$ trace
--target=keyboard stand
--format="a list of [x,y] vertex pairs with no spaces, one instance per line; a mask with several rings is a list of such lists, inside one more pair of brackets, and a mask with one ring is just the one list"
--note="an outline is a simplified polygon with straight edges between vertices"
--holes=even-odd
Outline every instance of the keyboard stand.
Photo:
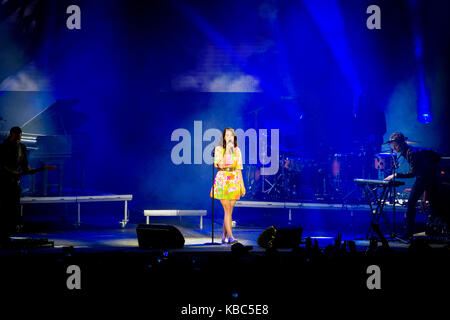
[[[375,231],[372,226],[375,225],[379,226],[379,220],[382,215],[390,236],[389,240],[396,240],[400,241],[404,243],[409,243],[402,239],[397,237],[391,229],[389,225],[389,221],[386,215],[383,210],[388,197],[392,192],[394,184],[397,185],[403,185],[403,182],[396,182],[380,180],[360,179],[353,179],[357,184],[361,185],[364,191],[365,197],[369,204],[371,215],[371,221],[369,229],[366,235],[366,239],[372,239]],[[377,189],[381,187],[382,191],[378,194]],[[375,204],[376,206],[375,211],[374,208]]]
[[[374,231],[372,228],[372,224],[379,224],[380,217],[383,216],[383,219],[386,223],[388,220],[383,210],[387,199],[390,193],[392,188],[391,184],[387,184],[382,186],[382,190],[379,196],[377,192],[378,187],[373,188],[369,188],[369,184],[362,184],[362,185],[366,199],[369,204],[371,215],[371,222],[370,226],[366,235],[366,239],[371,239],[373,235]],[[371,199],[370,194],[370,190],[373,197],[373,202]],[[376,205],[375,211],[374,209],[374,205]],[[388,226],[387,222],[385,226]]]

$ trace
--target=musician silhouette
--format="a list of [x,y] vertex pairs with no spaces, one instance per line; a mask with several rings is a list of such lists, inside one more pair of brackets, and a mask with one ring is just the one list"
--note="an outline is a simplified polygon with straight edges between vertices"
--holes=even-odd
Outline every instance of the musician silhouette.
[[[406,143],[407,138],[401,132],[397,132],[392,134],[386,143],[391,145],[395,152],[399,153],[408,161],[410,169],[408,173],[396,173],[395,178],[417,178],[412,188],[408,201],[406,224],[406,232],[400,238],[408,239],[412,237],[414,230],[416,210],[416,203],[425,191],[426,192],[430,203],[431,215],[436,217],[440,215],[439,209],[437,204],[438,198],[438,184],[437,165],[440,159],[440,155],[432,150],[413,147]],[[389,180],[394,179],[394,175],[390,175],[384,179]]]
[[20,196],[21,194],[20,179],[23,175],[35,173],[44,170],[56,169],[54,166],[48,166],[38,169],[31,169],[28,162],[27,151],[26,146],[21,142],[22,136],[22,131],[20,127],[14,127],[10,129],[10,134],[0,147],[0,244],[7,244],[10,240],[9,236],[14,232],[20,231],[22,224],[22,220],[20,212]]

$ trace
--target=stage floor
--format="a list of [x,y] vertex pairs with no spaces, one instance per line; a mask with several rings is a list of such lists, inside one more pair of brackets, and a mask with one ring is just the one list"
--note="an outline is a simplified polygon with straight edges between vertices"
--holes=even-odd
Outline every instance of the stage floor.
[[[39,239],[44,238],[54,242],[54,249],[40,249],[45,251],[52,250],[58,250],[64,247],[72,246],[80,251],[102,251],[119,250],[132,251],[139,250],[136,232],[137,224],[129,224],[124,228],[112,228],[108,225],[94,224],[86,224],[80,227],[69,229],[67,227],[60,230],[54,230],[43,232],[29,232],[16,234],[10,238],[14,240],[29,238]],[[185,238],[185,245],[183,249],[174,249],[169,251],[231,251],[231,245],[221,244],[221,224],[215,223],[214,242],[221,245],[209,245],[212,241],[211,230],[211,221],[206,219],[205,223],[206,227],[202,230],[189,226],[173,224],[178,228]],[[241,243],[246,246],[252,246],[254,252],[263,252],[266,250],[258,246],[257,241],[258,236],[264,231],[264,228],[247,228],[244,226],[233,229],[234,236]],[[330,244],[334,244],[334,237],[337,235],[331,231],[323,230],[304,230],[302,237],[304,239],[310,237],[317,240],[320,248],[324,248]],[[369,241],[364,239],[366,235],[361,233],[344,233],[342,236],[342,241],[349,240],[355,241],[358,251],[363,251],[367,249]],[[410,245],[399,241],[389,241],[390,247],[394,249],[406,250]],[[436,248],[443,247],[445,244],[431,244],[431,246]],[[415,237],[425,237],[424,233],[417,233]],[[6,249],[0,249],[1,252]]]
[[[68,210],[66,206],[49,206],[44,204],[28,208],[24,217],[25,227],[23,233],[15,234],[12,239],[31,238],[44,238],[54,242],[54,249],[44,250],[57,250],[64,247],[72,246],[78,250],[95,251],[124,250],[139,250],[136,229],[137,225],[146,221],[141,207],[135,205],[129,223],[123,228],[119,222],[122,214],[120,206],[103,204],[84,207],[84,218],[79,226],[76,212]],[[349,240],[355,241],[358,251],[366,251],[370,241],[365,240],[370,224],[370,214],[367,207],[334,204],[310,203],[294,208],[285,204],[278,209],[273,202],[271,206],[255,207],[237,206],[232,214],[237,226],[233,230],[234,237],[245,246],[253,246],[253,251],[265,251],[257,245],[257,238],[266,228],[272,225],[279,228],[303,227],[302,239],[309,237],[317,240],[321,249],[330,244],[334,244],[334,238],[338,233],[342,233],[342,241]],[[203,219],[203,230],[199,227],[198,217],[151,217],[150,222],[177,226],[185,239],[184,251],[231,251],[231,245],[207,245],[212,242],[211,232],[212,231],[210,211]],[[388,207],[384,216],[379,221],[380,227],[387,238],[394,226],[392,222],[396,220],[395,229],[400,234],[404,225],[404,208],[399,207],[395,216]],[[221,243],[223,217],[223,211],[217,210],[214,222],[214,242]],[[416,220],[417,232],[423,231],[426,218],[425,214],[417,214]],[[390,247],[405,251],[410,245],[397,241],[390,241]],[[439,247],[443,244],[432,244]],[[419,235],[424,236],[423,232]]]

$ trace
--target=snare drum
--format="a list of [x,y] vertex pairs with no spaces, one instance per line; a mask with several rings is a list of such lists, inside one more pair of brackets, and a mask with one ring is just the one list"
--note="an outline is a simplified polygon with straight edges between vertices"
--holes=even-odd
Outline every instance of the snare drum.
[[357,156],[352,153],[336,153],[331,159],[331,164],[330,166],[332,178],[348,178],[353,180],[354,172],[358,172],[360,165],[359,161],[357,158]]
[[286,158],[282,159],[282,164],[284,168],[290,171],[300,172],[301,170],[301,162],[298,158],[290,157],[284,157]]

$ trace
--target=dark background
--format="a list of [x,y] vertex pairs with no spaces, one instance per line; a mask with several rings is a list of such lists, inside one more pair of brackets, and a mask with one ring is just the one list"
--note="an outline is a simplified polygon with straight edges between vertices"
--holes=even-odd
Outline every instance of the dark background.
[[[356,141],[365,135],[364,128],[371,127],[383,131],[383,127],[372,115],[375,110],[383,111],[386,118],[385,140],[392,131],[403,131],[410,139],[448,155],[450,146],[447,126],[449,118],[448,80],[449,68],[449,3],[445,1],[229,1],[138,1],[122,0],[100,1],[40,1],[8,1],[0,6],[0,104],[1,130],[6,131],[14,125],[21,125],[58,99],[78,99],[74,109],[90,118],[75,130],[88,133],[86,140],[87,163],[85,184],[88,189],[113,193],[132,193],[136,200],[147,202],[156,209],[177,204],[199,208],[210,206],[211,166],[204,163],[173,165],[170,154],[175,144],[170,137],[176,128],[188,129],[193,139],[194,121],[202,121],[203,131],[213,128],[221,130],[227,126],[244,129],[280,129],[280,148],[292,150],[305,157],[325,157],[334,152],[353,152]],[[68,30],[66,7],[75,3],[81,7],[81,30]],[[367,30],[367,7],[373,3],[381,8],[381,30]],[[354,116],[361,113],[358,103],[361,93],[370,97],[370,107],[362,123]],[[419,122],[422,112],[429,112],[433,117],[430,123]]]

